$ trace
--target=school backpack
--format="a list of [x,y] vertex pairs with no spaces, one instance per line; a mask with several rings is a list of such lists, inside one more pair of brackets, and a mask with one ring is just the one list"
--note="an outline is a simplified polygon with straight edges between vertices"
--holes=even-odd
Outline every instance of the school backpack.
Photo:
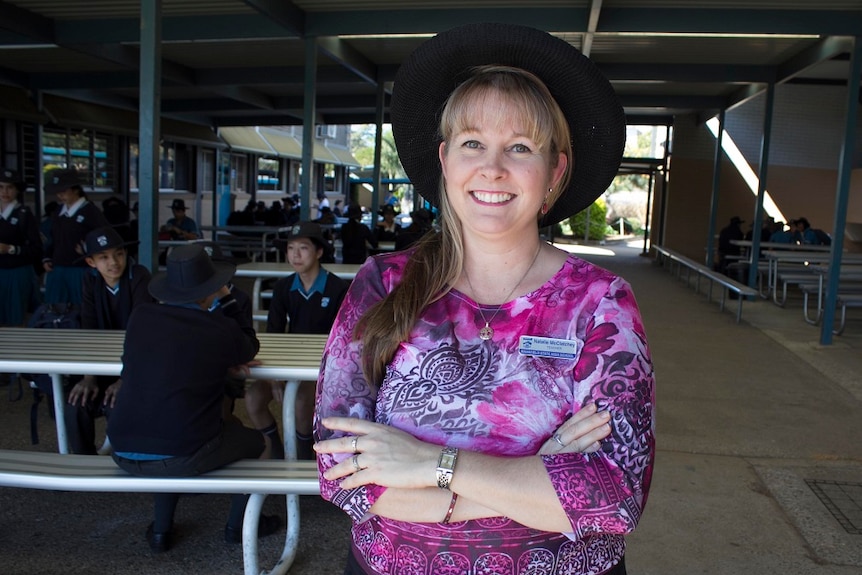
[[[78,329],[82,327],[80,306],[71,303],[55,304],[43,303],[35,310],[27,324],[27,328],[46,329]],[[30,382],[33,393],[33,404],[31,405],[30,418],[31,444],[39,444],[38,433],[38,407],[44,396],[53,397],[53,387],[51,378],[49,374],[22,374],[23,379]],[[79,375],[63,375],[63,389],[64,395],[83,377]],[[51,407],[50,415],[54,419],[53,403],[48,402]]]

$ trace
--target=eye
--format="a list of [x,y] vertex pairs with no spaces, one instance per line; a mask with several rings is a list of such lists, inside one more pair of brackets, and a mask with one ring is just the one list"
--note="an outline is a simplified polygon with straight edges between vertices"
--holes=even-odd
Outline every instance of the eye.
[[532,150],[527,145],[523,144],[515,144],[510,148],[513,152],[520,153],[532,153]]
[[461,146],[470,149],[479,149],[481,146],[479,142],[475,140],[466,140]]

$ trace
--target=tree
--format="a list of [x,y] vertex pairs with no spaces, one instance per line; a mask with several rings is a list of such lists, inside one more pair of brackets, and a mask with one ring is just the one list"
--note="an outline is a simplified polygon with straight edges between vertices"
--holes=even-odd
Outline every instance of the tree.
[[[364,168],[372,167],[374,163],[375,139],[376,126],[372,124],[352,125],[351,145],[354,156],[361,162]],[[381,152],[381,177],[393,179],[406,177],[398,156],[390,125],[384,125],[383,130]]]

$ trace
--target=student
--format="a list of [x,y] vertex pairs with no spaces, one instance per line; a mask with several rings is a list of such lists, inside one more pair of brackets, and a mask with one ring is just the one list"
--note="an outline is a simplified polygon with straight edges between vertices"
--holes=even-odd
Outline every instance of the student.
[[33,265],[41,261],[42,255],[42,243],[39,233],[39,224],[34,214],[18,200],[26,187],[16,171],[0,168],[0,325],[20,327],[31,303],[37,295],[36,288],[36,278]]
[[378,245],[376,237],[366,225],[361,223],[362,209],[358,204],[352,204],[348,207],[347,214],[348,221],[341,226],[340,232],[342,244],[342,264],[362,264],[368,258],[368,246],[376,249]]
[[[226,374],[244,373],[260,347],[253,329],[242,327],[242,312],[227,285],[236,270],[234,264],[214,264],[200,244],[176,247],[167,257],[167,271],[154,276],[149,285],[150,294],[162,303],[148,303],[137,308],[129,320],[124,344],[122,377],[123,387],[108,425],[108,434],[114,449],[113,457],[118,466],[134,475],[170,477],[196,476],[244,458],[258,458],[264,451],[265,443],[260,433],[232,419],[223,420],[222,412]],[[152,552],[165,552],[172,546],[173,520],[180,494],[154,494],[154,521],[148,528],[146,536]],[[233,495],[224,537],[230,543],[241,543],[242,521],[248,495]],[[280,525],[279,517],[262,515],[258,529],[259,537],[274,533]]]
[[[286,244],[286,260],[293,266],[295,273],[281,279],[275,284],[268,314],[267,333],[293,333],[328,334],[348,287],[348,283],[319,265],[326,246],[320,226],[312,222],[304,222],[291,228]],[[284,382],[268,380],[257,380],[250,385],[245,394],[246,408],[250,419],[257,429],[263,433],[269,446],[271,458],[284,458],[284,450],[276,422],[268,408],[271,399],[283,402]],[[314,459],[312,447],[312,422],[316,382],[308,381],[300,384],[296,399],[296,423],[297,453],[299,459]]]
[[55,194],[62,205],[60,212],[52,221],[51,241],[45,245],[43,266],[46,273],[45,282],[45,303],[69,303],[80,305],[82,300],[81,285],[87,266],[81,257],[80,245],[88,233],[94,229],[109,225],[108,221],[96,205],[89,202],[83,190],[83,184],[76,169],[59,169],[49,172],[44,187],[45,194]]
[[[91,231],[86,237],[84,245],[85,260],[90,269],[84,276],[82,291],[83,300],[81,314],[82,329],[98,330],[125,330],[133,309],[141,304],[152,301],[148,288],[150,274],[147,268],[129,262],[126,249],[128,245],[113,227],[107,226]],[[77,454],[96,454],[95,439],[95,419],[102,415],[109,417],[122,383],[121,377],[87,375],[70,390],[65,408],[65,416],[70,452]]]
[[170,234],[172,240],[192,240],[199,239],[201,236],[196,223],[193,219],[186,216],[186,206],[183,199],[178,198],[173,200],[171,207],[173,217],[168,220],[161,230]]
[[392,205],[387,203],[380,208],[380,213],[383,219],[376,224],[375,230],[376,240],[379,242],[395,242],[398,233],[401,229],[399,224],[395,220],[396,212]]

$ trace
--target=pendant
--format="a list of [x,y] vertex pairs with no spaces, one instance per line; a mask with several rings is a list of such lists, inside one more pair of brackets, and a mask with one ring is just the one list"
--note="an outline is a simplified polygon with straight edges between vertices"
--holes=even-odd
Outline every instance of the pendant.
[[488,322],[486,322],[485,326],[479,330],[479,335],[480,339],[486,341],[492,338],[494,334],[494,330],[490,326]]

